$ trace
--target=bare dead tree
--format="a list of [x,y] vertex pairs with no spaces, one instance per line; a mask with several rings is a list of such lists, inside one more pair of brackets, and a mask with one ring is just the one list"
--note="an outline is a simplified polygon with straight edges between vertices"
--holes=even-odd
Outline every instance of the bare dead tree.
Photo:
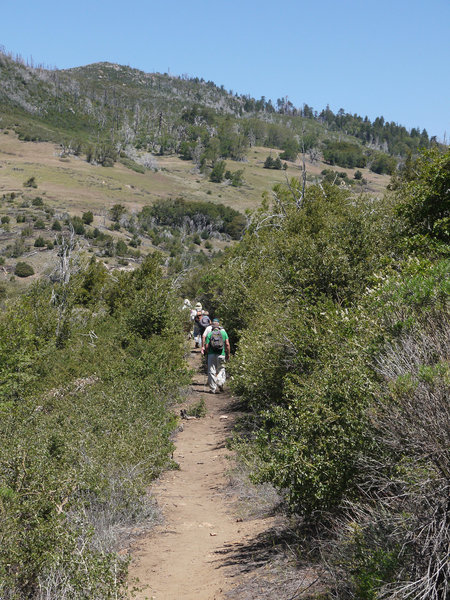
[[72,275],[78,268],[73,259],[73,253],[76,248],[77,244],[75,233],[73,226],[70,223],[68,235],[62,235],[60,239],[60,247],[58,253],[58,262],[51,276],[51,280],[56,284],[52,291],[51,303],[57,308],[58,315],[56,331],[56,339],[61,340],[69,306],[69,283]]

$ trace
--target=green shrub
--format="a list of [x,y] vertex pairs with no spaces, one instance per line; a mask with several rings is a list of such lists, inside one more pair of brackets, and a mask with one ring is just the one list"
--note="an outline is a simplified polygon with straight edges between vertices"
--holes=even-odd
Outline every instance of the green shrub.
[[214,165],[210,174],[209,178],[211,182],[220,183],[223,181],[225,175],[226,165],[225,161],[221,160],[218,160]]
[[370,162],[370,170],[378,174],[387,174],[392,175],[395,171],[397,167],[397,160],[393,157],[382,153],[378,153]]
[[246,221],[244,215],[231,208],[219,203],[196,201],[187,201],[180,198],[172,200],[159,201],[151,206],[146,206],[138,216],[139,225],[149,228],[155,224],[161,226],[170,226],[177,229],[189,227],[191,233],[196,233],[201,226],[204,231],[207,226],[209,231],[217,231],[226,233],[234,239],[239,239],[242,234]]
[[366,167],[367,160],[363,153],[362,148],[358,145],[347,142],[337,142],[327,141],[323,153],[324,160],[331,165],[336,165],[349,168],[360,167]]
[[18,262],[16,265],[14,273],[18,276],[22,278],[25,278],[34,275],[34,270],[32,266],[27,263],[23,262]]
[[118,240],[116,244],[116,254],[120,256],[126,256],[128,253],[128,248],[126,243],[122,240]]
[[121,157],[119,161],[122,164],[133,171],[141,174],[145,174],[146,170],[144,166],[137,163],[133,160],[127,157]]
[[424,153],[405,172],[404,177],[393,182],[393,187],[395,191],[397,202],[397,213],[402,219],[405,225],[405,232],[409,235],[424,235],[447,243],[450,238],[450,216],[449,212],[450,192],[450,151],[442,152],[436,149]]
[[36,247],[42,247],[46,246],[46,242],[43,237],[40,236],[35,240],[34,245]]
[[94,216],[92,212],[91,211],[87,211],[82,214],[82,220],[85,225],[89,225],[93,222],[94,218]]
[[38,187],[35,176],[31,176],[30,178],[26,180],[23,184],[24,187],[35,188],[37,188]]
[[85,229],[84,224],[81,217],[77,216],[73,216],[72,218],[71,216],[70,222],[73,227],[75,233],[79,235],[84,235],[85,233]]
[[[137,525],[141,519],[151,519],[152,510],[145,500],[145,491],[150,482],[172,463],[170,435],[177,424],[170,406],[177,398],[179,386],[187,384],[189,380],[183,360],[183,336],[177,302],[159,266],[160,257],[153,257],[132,273],[120,273],[112,280],[102,265],[93,260],[71,277],[68,285],[39,283],[9,305],[0,316],[0,464],[0,499],[3,542],[0,546],[0,596],[23,598],[43,593],[61,597],[124,597],[127,561],[117,555],[111,530]],[[155,312],[154,324],[150,329],[145,315]],[[64,344],[58,343],[62,332],[66,338]]]

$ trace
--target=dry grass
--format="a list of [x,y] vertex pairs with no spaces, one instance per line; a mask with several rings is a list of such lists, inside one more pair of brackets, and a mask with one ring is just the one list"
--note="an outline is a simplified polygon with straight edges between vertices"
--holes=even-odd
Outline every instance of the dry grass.
[[[117,163],[113,169],[89,164],[82,158],[72,157],[61,160],[58,146],[48,143],[21,142],[12,134],[0,136],[0,193],[13,191],[23,192],[23,182],[31,176],[35,176],[39,187],[36,191],[50,206],[79,215],[86,210],[92,210],[100,219],[112,205],[118,202],[123,203],[130,212],[136,211],[160,198],[182,196],[189,199],[217,201],[241,211],[258,206],[263,192],[271,189],[274,184],[284,182],[287,176],[292,177],[299,173],[300,160],[289,164],[288,172],[263,169],[264,160],[271,153],[275,157],[280,151],[257,147],[249,150],[247,162],[226,161],[229,170],[244,169],[244,186],[237,188],[224,184],[215,184],[194,171],[192,162],[169,156],[157,157],[158,171],[139,174]],[[366,190],[380,195],[385,189],[390,177],[375,174],[362,168],[363,176],[368,182]],[[322,162],[312,163],[306,159],[307,174],[313,179],[327,166]],[[345,171],[352,179],[354,170],[338,168],[334,170]]]
[[253,538],[244,540],[241,544],[225,547],[221,552],[224,556],[226,566],[232,568],[240,583],[226,594],[227,600],[288,600],[313,598],[318,599],[324,591],[323,579],[314,561],[310,560],[308,546],[302,543],[302,536],[295,519],[290,519],[283,513],[281,497],[270,484],[256,485],[250,482],[248,469],[241,463],[237,462],[229,474],[229,483],[226,492],[231,501],[232,510],[239,520],[258,519],[270,517],[271,526],[261,534]]
[[[15,217],[23,200],[41,196],[46,206],[54,209],[56,218],[63,219],[66,214],[79,215],[88,210],[94,213],[94,226],[118,239],[128,239],[129,235],[109,231],[108,212],[113,205],[119,203],[124,205],[129,214],[136,214],[144,207],[162,198],[183,197],[187,200],[197,200],[219,202],[243,212],[248,209],[253,209],[260,205],[263,192],[270,191],[274,184],[285,182],[287,177],[300,176],[300,159],[296,164],[290,163],[287,171],[263,169],[263,164],[269,153],[276,157],[280,151],[258,147],[250,148],[246,162],[226,161],[227,169],[233,171],[244,169],[244,186],[234,187],[226,183],[216,184],[196,171],[191,161],[185,161],[173,156],[156,157],[158,171],[147,171],[143,174],[137,173],[118,163],[111,169],[90,164],[82,157],[61,158],[60,146],[50,143],[21,142],[11,131],[6,135],[0,133],[0,196],[13,192],[21,198],[13,203],[0,202],[0,216],[9,215],[11,220],[9,232],[0,230],[0,251],[13,242],[22,228],[15,225]],[[46,230],[36,231],[26,241],[31,250],[19,258],[33,265],[36,275],[22,280],[10,281],[12,268],[16,261],[8,258],[9,273],[0,269],[0,283],[7,286],[9,295],[15,295],[45,272],[51,269],[56,259],[54,251],[45,250],[37,251],[33,246],[35,238],[41,235],[46,239],[53,240],[54,236],[48,223]],[[363,169],[363,176],[368,182],[364,190],[378,195],[382,194],[389,180],[388,176],[380,176]],[[314,182],[326,164],[305,162],[309,181]],[[31,177],[35,177],[38,187],[34,189],[24,188],[23,183]],[[147,253],[153,249],[149,240],[143,237],[141,251]],[[211,240],[214,250],[223,249],[228,243]],[[337,168],[334,170],[345,171],[352,179],[354,171]],[[110,267],[117,266],[117,261],[110,259]]]

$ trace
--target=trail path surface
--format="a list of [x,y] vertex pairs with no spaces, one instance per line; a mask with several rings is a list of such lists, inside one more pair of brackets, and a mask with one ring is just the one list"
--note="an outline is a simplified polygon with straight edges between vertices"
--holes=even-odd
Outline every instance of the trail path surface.
[[180,466],[179,470],[165,473],[151,490],[164,514],[164,522],[136,544],[132,553],[133,560],[130,569],[130,578],[137,578],[142,589],[135,597],[139,600],[220,600],[226,598],[226,593],[239,583],[240,575],[245,571],[239,557],[245,556],[245,547],[270,526],[271,518],[244,521],[237,519],[224,492],[227,483],[226,472],[230,465],[229,460],[230,452],[226,447],[226,439],[236,418],[231,410],[232,398],[226,391],[221,394],[210,394],[206,385],[206,376],[200,372],[200,352],[191,351],[191,366],[196,370],[187,404],[197,402],[203,397],[207,407],[207,414],[205,418],[183,421],[184,429],[177,435],[174,459]]

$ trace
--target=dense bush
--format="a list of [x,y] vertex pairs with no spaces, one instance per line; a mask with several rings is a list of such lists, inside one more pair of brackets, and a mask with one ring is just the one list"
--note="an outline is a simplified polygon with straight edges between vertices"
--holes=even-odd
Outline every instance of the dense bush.
[[397,212],[406,224],[406,233],[433,238],[448,242],[450,237],[450,151],[443,153],[435,149],[425,153],[406,169],[402,178],[394,180],[393,184],[398,200]]
[[218,183],[222,182],[225,176],[226,165],[225,161],[221,160],[215,163],[213,167],[209,177],[210,181],[217,183]]
[[32,176],[26,180],[23,184],[24,187],[35,188],[37,188],[38,187],[35,176]]
[[46,246],[46,242],[44,238],[41,236],[40,236],[35,240],[34,245],[36,247],[42,247]]
[[282,163],[279,156],[275,159],[274,159],[269,155],[266,159],[264,163],[263,168],[270,169],[281,170],[283,167]]
[[348,142],[337,142],[327,141],[323,153],[324,160],[331,165],[337,165],[342,167],[353,168],[357,167],[361,168],[366,166],[367,160],[362,151],[361,147],[356,144]]
[[18,262],[16,265],[14,273],[18,276],[24,278],[28,277],[34,274],[34,270],[32,266],[27,263],[23,262]]
[[79,235],[84,235],[86,230],[85,231],[84,223],[81,217],[77,216],[73,216],[70,220],[70,224],[71,224],[75,233]]
[[274,483],[292,511],[300,515],[305,528],[313,525],[329,585],[336,597],[365,599],[403,597],[416,590],[417,598],[442,600],[448,595],[448,475],[449,471],[448,356],[449,348],[448,271],[446,225],[448,221],[448,154],[425,154],[410,172],[392,182],[396,192],[375,203],[371,197],[351,197],[349,191],[325,184],[303,190],[298,180],[274,188],[274,206],[264,205],[252,215],[250,226],[241,243],[200,279],[196,296],[222,318],[236,351],[230,367],[233,388],[249,411],[247,436],[238,435],[235,444],[251,468],[254,481]]
[[85,225],[89,225],[93,222],[94,218],[92,211],[87,211],[82,214],[82,220]]
[[114,531],[150,517],[151,509],[145,502],[145,486],[170,464],[171,443],[168,438],[175,425],[175,418],[169,408],[177,397],[179,386],[187,383],[183,361],[183,340],[176,301],[173,297],[169,281],[162,277],[158,256],[154,256],[132,273],[120,273],[112,280],[103,266],[93,260],[80,271],[49,285],[42,283],[29,290],[27,294],[9,305],[0,317],[0,465],[0,597],[22,599],[34,597],[117,598],[125,596],[126,561],[118,556]]
[[245,224],[245,217],[237,211],[222,204],[198,201],[187,201],[180,198],[168,201],[159,201],[151,206],[146,206],[138,216],[139,224],[150,230],[154,225],[163,225],[178,228],[187,228],[189,232],[215,231],[228,234],[234,239],[238,239],[242,234]]
[[376,173],[381,174],[386,174],[393,175],[397,167],[397,160],[393,157],[383,153],[377,153],[374,158],[370,162],[370,170]]

